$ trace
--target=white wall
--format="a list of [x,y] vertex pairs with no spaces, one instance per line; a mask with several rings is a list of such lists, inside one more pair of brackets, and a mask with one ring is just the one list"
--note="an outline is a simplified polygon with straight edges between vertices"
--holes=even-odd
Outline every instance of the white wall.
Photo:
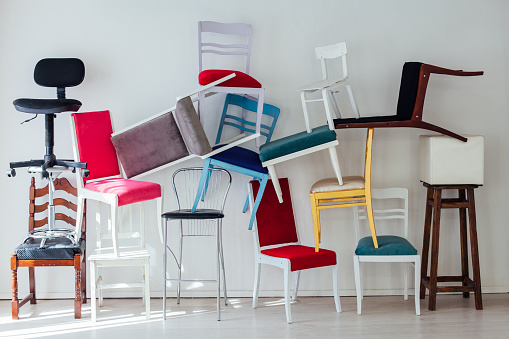
[[[2,164],[7,170],[8,162],[42,157],[44,151],[43,118],[20,125],[29,116],[16,112],[11,102],[18,97],[54,97],[54,90],[38,87],[32,80],[33,67],[39,59],[46,57],[80,57],[86,65],[86,78],[81,86],[68,90],[68,96],[83,101],[82,111],[110,109],[117,130],[173,106],[177,96],[197,87],[197,21],[244,22],[254,26],[252,73],[266,88],[266,101],[281,108],[281,115],[274,135],[275,139],[303,130],[304,124],[298,88],[320,76],[320,66],[314,58],[314,47],[344,41],[348,43],[351,83],[362,115],[394,114],[402,64],[406,61],[420,61],[450,68],[486,71],[483,77],[463,78],[432,76],[427,94],[424,119],[462,134],[485,135],[485,185],[476,190],[479,245],[483,291],[489,292],[509,292],[507,261],[509,237],[507,199],[508,179],[504,169],[509,167],[508,60],[509,3],[505,1],[445,1],[305,0],[211,1],[123,1],[5,0],[0,3],[0,139]],[[417,248],[421,249],[425,192],[418,175],[418,136],[427,132],[411,129],[380,129],[375,132],[373,179],[374,187],[403,186],[410,189],[410,238]],[[248,178],[234,173],[234,186],[227,204],[224,238],[229,289],[232,295],[250,296],[253,276],[252,241],[247,228],[248,215],[240,212]],[[11,277],[8,257],[26,233],[29,175],[20,169],[16,178],[0,177],[3,194],[0,198],[1,232],[4,238],[0,254],[0,298],[11,298]],[[296,214],[303,243],[313,245],[313,238],[308,193],[312,182],[333,175],[327,153],[323,152],[278,165],[278,173],[291,179]],[[354,294],[352,255],[354,245],[351,210],[342,209],[323,212],[323,247],[337,251],[340,256],[340,287],[343,294]],[[459,273],[458,212],[444,211],[439,272],[454,274]],[[363,165],[364,130],[338,131],[340,161],[344,175],[358,174]],[[55,270],[39,269],[39,296],[73,296],[73,270],[63,268]],[[370,266],[365,275],[378,278],[366,280],[366,287],[377,293],[389,293],[401,288],[399,269],[387,266],[380,270]],[[153,256],[151,278],[153,296],[161,295],[161,249],[156,230],[151,229],[148,243]],[[330,294],[330,272],[303,274],[301,288],[304,294]],[[62,113],[56,121],[56,155],[62,159],[71,157],[69,117]],[[268,268],[262,278],[264,294],[279,293],[282,287],[281,273]],[[170,185],[171,169],[145,178],[165,185],[166,197],[165,210],[176,207]],[[194,258],[190,271],[206,271],[207,263]],[[212,112],[220,107],[220,100],[210,99],[208,109]],[[196,289],[196,295],[212,294],[213,286]],[[320,111],[313,119],[314,126],[323,123],[325,118]],[[195,252],[195,256],[208,257],[206,245]],[[26,291],[26,281],[21,281],[19,290]],[[201,161],[192,161],[187,164],[201,166]],[[20,279],[27,277],[20,271]]]

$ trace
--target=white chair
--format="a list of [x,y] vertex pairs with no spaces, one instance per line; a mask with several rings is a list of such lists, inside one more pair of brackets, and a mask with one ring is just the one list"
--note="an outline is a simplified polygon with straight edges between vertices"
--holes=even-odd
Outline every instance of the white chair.
[[[96,292],[102,307],[104,289],[131,288],[141,288],[143,292],[143,300],[146,306],[146,318],[150,319],[149,260],[149,253],[145,247],[145,222],[143,202],[153,200],[157,202],[157,214],[161,215],[162,205],[162,190],[160,185],[155,183],[125,179],[120,176],[120,169],[114,147],[110,139],[113,130],[109,111],[98,111],[100,112],[73,113],[72,122],[74,157],[77,161],[86,162],[90,173],[88,177],[84,178],[77,172],[78,198],[78,215],[82,214],[85,199],[97,201],[97,210],[99,214],[101,202],[107,204],[109,208],[109,223],[107,229],[101,223],[98,215],[96,250],[86,259],[90,262],[91,302],[91,321],[96,321],[97,312],[96,303]],[[104,283],[102,276],[102,268],[118,266],[138,266],[142,268],[142,281],[137,283]],[[129,216],[131,221],[128,228],[121,221],[123,215],[120,210],[124,206],[129,206]],[[133,204],[140,205],[140,225],[133,223],[133,215],[132,208]],[[81,232],[81,218],[78,217],[77,232]]]
[[[341,308],[338,287],[338,271],[337,256],[335,252],[326,249],[316,252],[313,247],[301,245],[299,240],[290,192],[288,178],[281,178],[281,187],[287,198],[282,204],[278,203],[278,198],[272,187],[268,187],[260,203],[253,232],[255,255],[255,276],[252,308],[257,308],[261,269],[262,264],[272,265],[284,269],[284,292],[286,316],[288,324],[292,322],[290,302],[290,274],[295,271],[295,281],[292,299],[296,300],[301,271],[314,268],[327,267],[332,268],[333,290],[336,311],[341,313]],[[251,181],[248,185],[251,209],[254,202],[253,196],[257,195],[261,184],[257,181]]]
[[372,237],[368,236],[360,239],[360,220],[366,220],[366,209],[359,207],[354,207],[355,233],[358,244],[353,259],[357,298],[357,313],[361,315],[361,305],[363,297],[360,266],[360,262],[398,262],[403,263],[404,279],[404,300],[408,300],[408,265],[413,264],[415,272],[414,284],[415,288],[415,307],[416,315],[420,315],[420,300],[419,296],[420,280],[420,256],[415,248],[407,241],[408,231],[408,190],[405,188],[387,188],[383,189],[372,189],[373,209],[374,218],[378,220],[377,226],[383,225],[386,220],[403,228],[403,236],[377,235],[379,246],[378,250],[374,248]]
[[[333,94],[338,92],[337,88],[343,86],[346,88],[355,118],[359,118],[359,114],[351,88],[348,82],[348,74],[346,58],[347,52],[346,42],[342,42],[336,44],[325,46],[315,48],[316,56],[321,62],[322,74],[322,79],[305,86],[300,90],[302,105],[306,121],[308,118],[308,114],[307,103],[312,102],[322,101],[324,105],[330,129],[334,129],[333,121],[330,107],[332,107],[337,118],[341,118],[340,111],[337,103]],[[342,66],[342,75],[338,77],[330,77],[327,71],[327,61],[341,58]],[[310,99],[306,96],[317,91],[321,91],[321,97],[317,99]],[[308,133],[311,131],[308,126]]]
[[[255,129],[256,133],[260,133],[263,109],[264,97],[264,88],[256,79],[249,75],[250,67],[251,44],[252,38],[252,26],[247,24],[237,23],[221,23],[209,21],[198,21],[198,28],[199,56],[199,81],[200,85],[207,85],[231,73],[235,73],[235,77],[216,86],[209,88],[198,93],[198,108],[197,112],[203,125],[204,118],[202,114],[203,110],[203,103],[207,93],[228,93],[255,96],[258,102],[256,124]],[[245,57],[245,65],[242,71],[229,69],[214,67],[214,69],[209,67],[205,68],[203,60],[205,54],[213,54],[217,56],[227,56],[231,58],[233,56],[241,56]],[[259,137],[256,140],[256,147],[260,146]],[[231,59],[228,64],[231,64]]]

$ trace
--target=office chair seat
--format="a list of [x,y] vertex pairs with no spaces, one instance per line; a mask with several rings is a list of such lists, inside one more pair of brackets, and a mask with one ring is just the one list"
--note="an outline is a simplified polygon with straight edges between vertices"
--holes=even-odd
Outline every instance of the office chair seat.
[[75,112],[79,110],[83,103],[75,99],[36,99],[22,98],[14,101],[13,103],[17,111],[26,113],[43,114],[51,114],[65,112]]

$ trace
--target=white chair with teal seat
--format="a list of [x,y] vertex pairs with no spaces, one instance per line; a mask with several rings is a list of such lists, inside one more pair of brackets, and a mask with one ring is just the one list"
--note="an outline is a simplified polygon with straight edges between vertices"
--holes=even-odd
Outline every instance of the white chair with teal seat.
[[[260,182],[261,188],[255,200],[254,206],[252,210],[249,225],[250,230],[254,222],[257,209],[263,195],[269,176],[267,168],[262,166],[258,153],[248,149],[236,146],[214,155],[206,159],[203,168],[202,175],[198,192],[202,192],[207,186],[207,169],[214,167],[219,167],[239,173],[247,175]],[[250,115],[254,115],[257,111],[257,102],[246,97],[232,94],[227,94],[220,122],[216,140],[216,145],[220,145],[224,127],[229,126],[245,133],[255,133],[255,127],[256,123],[248,119]],[[263,104],[263,119],[260,129],[260,134],[266,138],[266,142],[270,141],[280,112],[279,108],[268,104]],[[242,113],[240,117],[232,114],[236,107]],[[243,208],[244,213],[247,209],[249,202],[248,197]],[[197,207],[200,193],[196,198],[193,209]],[[263,123],[267,120],[267,124]]]
[[358,245],[353,256],[354,264],[354,270],[357,298],[357,313],[361,315],[361,305],[363,297],[361,279],[360,262],[398,262],[403,263],[404,277],[404,299],[408,301],[408,265],[413,264],[415,272],[414,284],[415,304],[416,315],[420,315],[420,300],[419,296],[420,282],[420,256],[414,246],[406,239],[408,235],[408,190],[405,188],[386,188],[384,189],[372,189],[373,211],[374,217],[377,222],[378,230],[383,229],[379,226],[382,225],[387,221],[403,228],[403,236],[385,235],[377,235],[379,248],[374,248],[372,237],[367,236],[360,239],[360,220],[367,220],[366,215],[366,209],[359,207],[354,208],[355,219],[355,232]]

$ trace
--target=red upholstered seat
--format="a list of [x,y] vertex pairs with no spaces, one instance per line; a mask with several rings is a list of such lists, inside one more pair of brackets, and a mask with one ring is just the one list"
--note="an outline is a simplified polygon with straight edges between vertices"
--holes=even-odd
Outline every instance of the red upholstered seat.
[[210,70],[205,70],[199,73],[199,81],[200,85],[206,85],[220,79],[233,73],[235,73],[235,77],[224,82],[216,86],[229,87],[237,87],[256,88],[260,88],[262,87],[261,83],[249,75],[245,73],[238,71],[229,70],[209,69]]
[[336,255],[333,251],[325,249],[321,249],[320,252],[315,252],[314,247],[299,245],[290,245],[281,247],[263,250],[260,252],[270,256],[289,259],[291,262],[291,271],[296,271],[313,268],[334,265],[336,265]]
[[92,182],[87,182],[84,188],[103,193],[110,193],[118,195],[118,206],[121,206],[154,199],[161,197],[161,188],[159,184],[149,182],[118,178],[111,178]]

